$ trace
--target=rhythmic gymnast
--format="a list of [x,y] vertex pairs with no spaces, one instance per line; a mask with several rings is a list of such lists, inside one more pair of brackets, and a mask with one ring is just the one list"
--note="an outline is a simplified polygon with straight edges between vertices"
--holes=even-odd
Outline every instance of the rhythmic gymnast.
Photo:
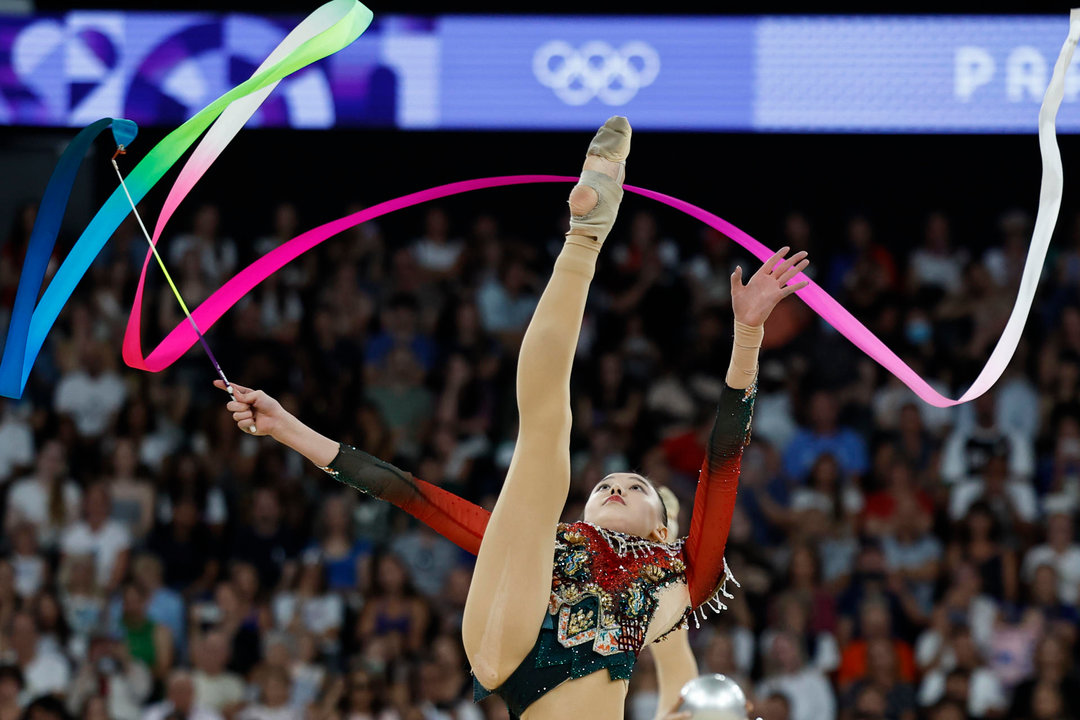
[[[570,485],[570,374],[586,300],[599,252],[616,219],[632,132],[625,118],[614,117],[598,131],[588,150],[580,180],[570,193],[571,228],[521,345],[517,377],[519,431],[513,457],[494,510],[490,513],[381,460],[331,440],[304,425],[265,393],[233,384],[237,397],[226,406],[242,430],[258,436],[267,435],[299,452],[340,481],[404,509],[477,557],[462,626],[464,646],[475,678],[478,699],[494,693],[505,699],[513,717],[527,720],[562,719],[571,714],[600,719],[622,718],[628,679],[640,649],[688,626],[689,617],[707,603],[717,607],[728,573],[723,555],[735,501],[741,457],[749,437],[763,324],[779,301],[807,284],[787,284],[809,265],[804,251],[787,258],[788,247],[778,251],[744,286],[740,267],[730,277],[736,331],[732,354],[695,496],[689,537],[676,541],[669,537],[665,507],[655,486],[636,473],[612,473],[596,484],[586,504],[583,522],[559,523]],[[661,708],[673,706],[682,685],[697,674],[688,652],[660,653]]]

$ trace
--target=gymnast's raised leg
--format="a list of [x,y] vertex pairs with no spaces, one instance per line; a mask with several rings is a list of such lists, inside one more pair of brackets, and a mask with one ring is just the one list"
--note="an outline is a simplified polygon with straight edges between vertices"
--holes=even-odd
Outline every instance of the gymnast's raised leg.
[[517,399],[520,418],[519,432],[512,462],[481,544],[463,618],[463,643],[476,677],[485,688],[498,688],[532,649],[544,618],[550,597],[557,525],[566,501],[570,483],[569,443],[571,427],[570,374],[586,301],[599,251],[615,219],[622,194],[622,184],[631,131],[625,117],[610,118],[590,145],[579,184],[570,192],[571,228],[520,348],[517,377]]

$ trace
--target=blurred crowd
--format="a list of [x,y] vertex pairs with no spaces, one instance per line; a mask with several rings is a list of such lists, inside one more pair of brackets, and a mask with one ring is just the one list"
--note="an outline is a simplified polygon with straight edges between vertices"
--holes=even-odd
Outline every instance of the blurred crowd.
[[[237,432],[201,350],[156,375],[123,368],[119,350],[146,245],[134,224],[124,224],[84,280],[46,343],[22,401],[0,401],[0,718],[307,720],[494,720],[508,715],[497,697],[475,706],[459,632],[472,558],[396,510],[341,485],[272,441]],[[741,584],[728,610],[690,631],[701,670],[736,677],[765,720],[1080,719],[1080,550],[1074,526],[1080,502],[1080,234],[1065,217],[1018,354],[992,392],[957,409],[928,406],[795,300],[782,303],[767,323],[752,440],[746,454],[726,557]],[[541,219],[528,237],[510,237],[496,214],[454,219],[438,207],[415,213],[416,231],[405,235],[365,223],[298,259],[251,292],[208,337],[230,379],[269,391],[306,423],[478,503],[491,507],[513,452],[516,429],[514,377],[518,347],[560,244],[565,218]],[[573,483],[565,520],[580,519],[586,492],[607,472],[636,469],[681,497],[684,528],[731,345],[730,273],[757,265],[712,229],[672,237],[656,216],[629,203],[604,250],[585,317],[574,376]],[[1002,214],[996,236],[971,247],[957,241],[948,214],[928,212],[920,236],[900,247],[877,241],[873,217],[851,216],[837,237],[815,232],[816,218],[791,212],[767,243],[809,250],[813,277],[942,393],[959,396],[993,350],[1016,295],[1032,224],[1022,211]],[[239,268],[303,230],[293,204],[274,207],[264,237],[229,237],[214,204],[193,211],[188,232],[166,240],[163,251],[188,306],[195,307]],[[35,208],[25,207],[0,250],[0,331],[6,329]],[[184,320],[171,292],[156,277],[144,313],[144,350]],[[646,650],[632,679],[626,717],[649,720],[657,713],[656,676]]]

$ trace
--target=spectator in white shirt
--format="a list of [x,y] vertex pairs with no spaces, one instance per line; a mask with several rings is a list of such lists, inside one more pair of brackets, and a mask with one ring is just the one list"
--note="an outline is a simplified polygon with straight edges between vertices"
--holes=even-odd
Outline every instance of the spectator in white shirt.
[[996,455],[988,460],[981,477],[963,480],[951,489],[949,515],[955,522],[963,519],[976,502],[983,502],[988,505],[995,518],[1001,525],[1004,537],[998,538],[1015,547],[1018,536],[1026,531],[1038,517],[1038,501],[1033,489],[1028,481],[1009,479],[1008,474],[1008,459],[1002,455]]
[[5,398],[0,397],[0,484],[8,481],[17,470],[30,467],[34,461],[34,440],[30,425],[14,411],[12,404]]
[[241,705],[244,699],[245,687],[243,680],[237,675],[226,670],[231,654],[231,650],[226,636],[221,631],[212,631],[205,634],[193,647],[193,658],[196,669],[193,675],[196,702],[201,706],[216,712],[229,715]]
[[13,617],[10,638],[11,646],[14,650],[15,660],[23,675],[24,683],[23,698],[24,702],[45,694],[63,695],[67,692],[71,674],[69,663],[63,655],[45,650],[39,642],[39,636],[35,620],[29,613],[21,612]]
[[966,701],[969,715],[973,718],[983,718],[990,714],[999,713],[1008,708],[1005,690],[996,676],[987,666],[969,628],[962,625],[953,629],[949,643],[940,650],[934,662],[923,677],[918,693],[919,704],[924,707],[934,705],[945,696],[948,675],[959,669],[968,677]]
[[80,436],[85,439],[98,439],[105,433],[116,414],[123,405],[127,394],[126,386],[118,373],[107,365],[111,352],[104,343],[95,342],[88,345],[81,359],[81,366],[64,374],[56,387],[54,398],[54,406],[57,411],[71,416]]
[[45,442],[39,453],[34,473],[13,483],[8,491],[5,530],[10,534],[20,522],[29,522],[35,526],[40,544],[47,550],[56,549],[61,530],[78,517],[81,500],[81,493],[78,487],[67,475],[67,463],[65,449],[60,440],[52,439]]
[[144,714],[141,720],[164,720],[170,717],[178,717],[187,720],[222,720],[221,715],[196,703],[195,686],[191,673],[185,670],[175,670],[170,676],[168,681],[165,700],[152,706]]
[[986,393],[973,401],[974,422],[958,425],[948,439],[944,448],[942,463],[942,477],[948,484],[956,484],[966,480],[975,480],[982,474],[991,458],[999,456],[1007,457],[1009,478],[1016,481],[1029,481],[1035,473],[1034,447],[1030,438],[1004,428],[998,424],[995,399],[991,393]]
[[341,596],[327,591],[325,569],[317,556],[308,556],[302,565],[294,592],[278,592],[273,598],[273,612],[276,623],[280,629],[293,631],[304,630],[315,634],[324,645],[335,646],[344,616],[344,606]]
[[16,590],[21,598],[27,600],[35,596],[45,583],[49,573],[46,561],[38,546],[37,534],[33,525],[27,522],[21,522],[15,526],[11,538],[12,548],[11,563],[15,573]]
[[909,265],[910,282],[917,289],[931,289],[940,294],[946,294],[958,291],[962,284],[963,269],[967,259],[966,253],[952,250],[948,218],[942,212],[933,212],[927,219],[923,244],[912,253]]
[[79,669],[68,692],[68,708],[75,715],[92,697],[103,697],[106,703],[106,715],[112,720],[138,720],[141,707],[149,697],[153,687],[153,679],[149,670],[143,663],[132,657],[123,644],[107,636],[97,636],[91,642],[87,657]]
[[290,692],[291,684],[288,672],[281,668],[274,667],[269,669],[265,672],[260,689],[260,703],[248,707],[239,714],[238,720],[303,720],[304,712],[290,704]]
[[766,675],[757,688],[757,696],[762,697],[778,692],[791,699],[791,720],[836,720],[836,699],[829,681],[820,670],[806,663],[797,639],[789,633],[778,633],[775,637],[765,659]]
[[127,571],[131,542],[130,536],[124,525],[110,518],[111,504],[107,484],[95,483],[87,489],[84,505],[84,519],[70,528],[64,533],[61,543],[61,550],[65,558],[78,555],[90,555],[94,556],[98,583],[109,593],[118,588]]
[[459,239],[449,237],[449,220],[444,210],[435,207],[428,210],[425,219],[425,235],[413,242],[412,251],[420,268],[434,278],[456,275],[461,269],[463,258],[464,243]]
[[1058,580],[1058,600],[1064,604],[1076,606],[1080,597],[1080,544],[1074,542],[1074,530],[1072,517],[1067,512],[1056,512],[1047,517],[1046,532],[1046,542],[1030,549],[1025,556],[1022,565],[1022,576],[1025,582],[1031,582],[1038,567],[1047,563],[1055,568]]

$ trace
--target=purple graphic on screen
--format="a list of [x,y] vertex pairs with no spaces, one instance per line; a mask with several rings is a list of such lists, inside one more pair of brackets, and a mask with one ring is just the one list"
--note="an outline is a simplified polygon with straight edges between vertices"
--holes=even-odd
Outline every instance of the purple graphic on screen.
[[91,29],[84,29],[75,35],[94,55],[104,67],[111,70],[115,67],[118,56],[117,51],[111,40],[102,32]]
[[15,56],[16,47],[19,37],[31,23],[27,22],[0,23],[0,106],[0,116],[6,124],[26,124],[30,125],[49,124],[49,107],[18,72],[20,64]]
[[[84,29],[77,32],[70,42],[79,43],[89,56],[95,59],[100,66],[100,72],[106,75],[115,68],[118,60],[118,53],[112,41],[102,32],[92,29]],[[101,86],[100,78],[96,79],[72,80],[68,88],[68,103],[70,108],[76,108],[80,105],[96,90]]]
[[145,57],[138,67],[129,87],[124,106],[123,116],[140,124],[178,124],[183,122],[204,104],[202,92],[193,103],[169,90],[169,75],[186,70],[192,77],[188,82],[189,86],[199,79],[208,60],[207,54],[221,51],[221,22],[211,21],[186,28],[164,40]]

